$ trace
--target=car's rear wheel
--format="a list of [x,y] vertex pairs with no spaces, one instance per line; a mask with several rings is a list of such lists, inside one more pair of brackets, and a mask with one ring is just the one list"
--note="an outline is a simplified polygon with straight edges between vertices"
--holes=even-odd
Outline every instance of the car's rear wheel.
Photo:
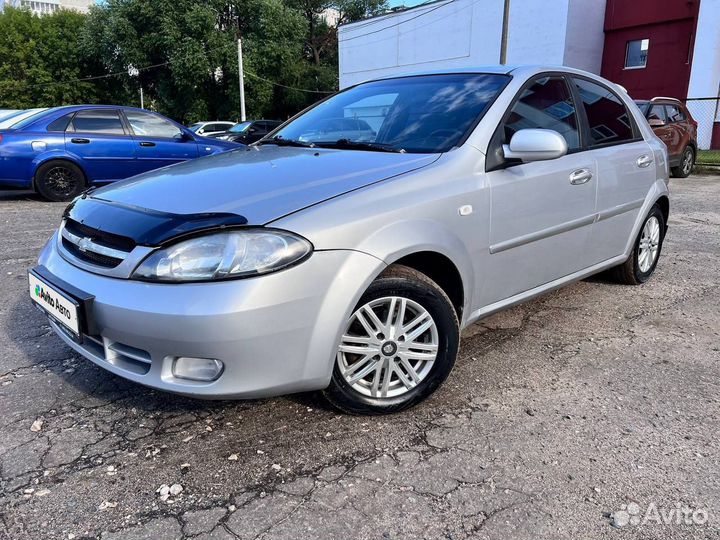
[[638,285],[647,281],[655,271],[660,255],[665,232],[665,221],[663,213],[659,206],[655,205],[647,215],[636,240],[632,254],[625,263],[612,269],[612,275],[619,282],[632,285]]
[[695,152],[691,146],[686,146],[683,152],[679,165],[671,169],[672,177],[685,178],[689,176],[693,169],[695,161]]
[[330,386],[324,392],[325,397],[337,408],[353,414],[385,414],[399,411],[415,405],[433,393],[448,376],[454,364],[459,344],[459,324],[453,305],[442,289],[433,281],[423,274],[405,266],[393,265],[376,279],[361,298],[345,326],[337,352]]
[[35,178],[35,187],[38,193],[47,200],[59,202],[71,200],[78,195],[85,189],[86,181],[83,171],[76,165],[68,161],[57,160],[45,163],[37,170]]

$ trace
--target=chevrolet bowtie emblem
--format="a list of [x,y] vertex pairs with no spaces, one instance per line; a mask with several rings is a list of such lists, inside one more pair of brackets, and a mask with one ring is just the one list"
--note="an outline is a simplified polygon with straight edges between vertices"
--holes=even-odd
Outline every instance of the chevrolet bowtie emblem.
[[78,244],[78,248],[81,252],[85,252],[93,245],[93,241],[92,238],[85,237],[80,240]]

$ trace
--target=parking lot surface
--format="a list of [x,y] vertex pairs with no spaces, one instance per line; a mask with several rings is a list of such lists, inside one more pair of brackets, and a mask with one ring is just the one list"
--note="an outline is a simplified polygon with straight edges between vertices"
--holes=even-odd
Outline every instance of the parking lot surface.
[[[720,177],[696,176],[671,183],[673,198],[669,232],[655,277],[643,287],[619,286],[597,276],[483,321],[465,330],[457,367],[441,390],[414,410],[387,417],[352,417],[337,413],[312,394],[246,402],[203,402],[156,392],[113,376],[75,354],[52,333],[46,319],[29,304],[26,271],[57,224],[65,205],[45,203],[28,193],[0,193],[0,538],[203,539],[462,538],[720,538]],[[679,512],[686,507],[696,512],[687,524]]]

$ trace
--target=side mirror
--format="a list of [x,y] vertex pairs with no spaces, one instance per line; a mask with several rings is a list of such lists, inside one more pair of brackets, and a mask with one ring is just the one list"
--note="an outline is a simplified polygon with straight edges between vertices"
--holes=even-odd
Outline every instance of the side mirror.
[[542,129],[523,129],[516,132],[511,139],[509,145],[503,145],[503,152],[505,159],[516,159],[526,162],[557,159],[563,156],[568,152],[567,143],[564,137],[554,130]]
[[181,132],[176,135],[174,137],[177,141],[182,142],[193,140],[194,138],[188,131],[182,130]]
[[666,125],[664,121],[659,118],[655,117],[648,119],[648,124],[652,127],[662,127]]

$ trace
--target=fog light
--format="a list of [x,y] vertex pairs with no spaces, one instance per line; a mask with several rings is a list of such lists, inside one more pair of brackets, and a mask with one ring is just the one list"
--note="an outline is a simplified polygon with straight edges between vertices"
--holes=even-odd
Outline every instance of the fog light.
[[186,357],[179,357],[174,360],[172,371],[174,377],[197,381],[203,381],[207,382],[216,380],[222,373],[224,366],[220,360],[213,359]]

